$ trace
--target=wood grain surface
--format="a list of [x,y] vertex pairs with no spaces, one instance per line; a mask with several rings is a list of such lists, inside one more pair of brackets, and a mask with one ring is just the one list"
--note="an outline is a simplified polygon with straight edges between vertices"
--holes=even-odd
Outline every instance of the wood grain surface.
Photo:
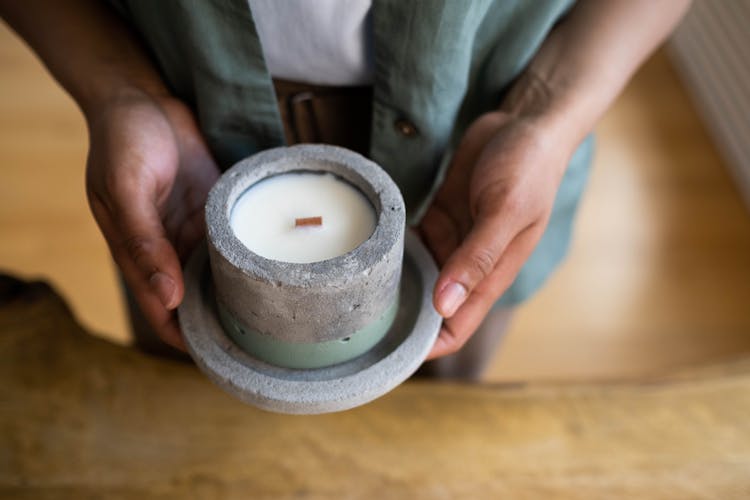
[[30,284],[2,277],[0,287],[0,499],[223,499],[270,498],[485,499],[580,499],[597,498],[719,499],[750,498],[750,359],[638,384],[491,386],[408,382],[374,403],[345,413],[305,417],[276,415],[242,405],[212,386],[192,365],[153,358],[89,335],[76,323],[63,301],[44,283]]

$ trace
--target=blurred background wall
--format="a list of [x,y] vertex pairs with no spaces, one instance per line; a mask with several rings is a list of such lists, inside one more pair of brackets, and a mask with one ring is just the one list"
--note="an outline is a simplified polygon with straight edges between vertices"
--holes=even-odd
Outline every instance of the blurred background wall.
[[750,28],[750,0],[724,0],[720,1],[696,1],[671,40],[670,53],[713,139],[733,173],[739,188],[750,208]]

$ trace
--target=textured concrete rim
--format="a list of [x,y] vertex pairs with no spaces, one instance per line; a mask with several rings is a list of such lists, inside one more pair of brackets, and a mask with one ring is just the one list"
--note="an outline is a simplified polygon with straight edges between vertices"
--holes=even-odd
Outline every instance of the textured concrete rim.
[[[400,245],[400,237],[404,229],[405,211],[404,202],[398,186],[378,164],[356,152],[341,147],[325,144],[300,144],[292,146],[273,148],[256,153],[236,163],[221,176],[209,193],[205,208],[208,240],[226,261],[249,276],[275,282],[279,286],[308,288],[312,285],[345,286],[357,275],[377,265],[389,253],[376,250],[380,247],[390,249]],[[241,195],[255,184],[276,175],[307,171],[335,175],[360,191],[372,205],[376,213],[376,224],[373,233],[356,248],[344,254],[317,262],[297,263],[278,261],[258,255],[243,244],[231,228],[230,222],[232,209]]]
[[389,392],[410,377],[423,362],[436,340],[442,320],[432,306],[432,290],[438,274],[434,260],[418,238],[407,230],[402,281],[401,305],[394,325],[382,341],[369,352],[353,360],[330,367],[306,370],[287,369],[269,365],[240,350],[223,331],[218,320],[211,290],[208,260],[205,246],[199,247],[190,259],[185,271],[186,292],[183,303],[179,309],[179,320],[189,352],[201,370],[219,387],[244,402],[269,411],[294,414],[315,414],[346,410],[369,402]]

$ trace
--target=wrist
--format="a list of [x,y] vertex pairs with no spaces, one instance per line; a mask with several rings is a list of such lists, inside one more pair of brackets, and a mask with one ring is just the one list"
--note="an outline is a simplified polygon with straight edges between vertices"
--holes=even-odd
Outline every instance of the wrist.
[[500,112],[509,116],[530,133],[535,147],[545,151],[546,158],[545,167],[549,176],[560,181],[564,174],[571,156],[589,132],[582,122],[567,93],[562,88],[551,85],[548,80],[536,73],[532,68],[528,68],[517,80],[500,105]]
[[117,76],[109,75],[104,78],[92,79],[72,93],[86,119],[90,123],[106,110],[115,105],[146,99],[156,101],[171,97],[168,91],[161,81],[152,78],[148,79],[131,76]]
[[583,116],[584,112],[580,107],[586,105],[585,100],[576,101],[567,85],[553,80],[533,66],[530,66],[517,80],[503,100],[499,110],[516,118],[532,122],[549,136],[556,138],[556,142],[571,144],[574,148],[590,131],[590,127]]

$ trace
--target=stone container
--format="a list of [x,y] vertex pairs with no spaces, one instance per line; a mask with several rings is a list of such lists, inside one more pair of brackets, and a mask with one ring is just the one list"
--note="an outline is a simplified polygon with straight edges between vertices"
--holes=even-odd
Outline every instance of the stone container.
[[[218,316],[227,335],[246,352],[265,362],[288,368],[319,368],[354,359],[376,345],[389,329],[398,308],[398,295],[404,246],[405,208],[400,191],[386,172],[375,163],[352,151],[330,145],[297,145],[266,150],[241,161],[225,172],[209,194],[206,209],[208,249]],[[230,226],[232,209],[240,196],[253,185],[269,177],[294,172],[330,173],[360,190],[372,205],[376,215],[376,226],[371,236],[357,248],[343,255],[314,263],[292,263],[273,260],[257,255],[241,243]]]

